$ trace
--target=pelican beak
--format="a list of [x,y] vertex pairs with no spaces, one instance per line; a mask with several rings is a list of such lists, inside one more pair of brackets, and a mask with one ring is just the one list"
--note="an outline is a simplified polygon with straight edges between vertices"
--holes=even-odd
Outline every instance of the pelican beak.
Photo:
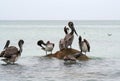
[[74,27],[74,26],[73,22],[68,22],[68,26],[73,30],[71,31],[74,31],[77,36],[78,36],[78,35]]
[[73,26],[73,30],[77,36],[78,36],[78,35],[74,27]]

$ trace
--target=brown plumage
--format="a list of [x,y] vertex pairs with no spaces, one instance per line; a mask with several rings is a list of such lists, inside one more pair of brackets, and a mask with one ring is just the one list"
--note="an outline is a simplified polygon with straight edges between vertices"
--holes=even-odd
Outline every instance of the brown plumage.
[[86,52],[90,52],[90,46],[89,42],[85,39],[84,38],[82,42],[82,38],[83,37],[79,36],[79,45],[81,52],[85,52],[86,55]]
[[1,52],[0,57],[2,57],[6,58],[1,60],[7,63],[12,63],[16,62],[19,56],[21,56],[22,51],[22,47],[24,43],[24,41],[23,40],[19,40],[18,44],[19,48],[19,50],[17,47],[13,46],[9,46],[10,43],[9,39],[6,43],[6,44],[3,51]]
[[[71,49],[71,47],[74,37],[74,32],[78,37],[78,35],[74,27],[74,26],[73,22],[68,22],[68,24],[69,28],[68,29],[65,25],[64,30],[65,34],[66,34],[64,38],[59,41],[59,46],[60,50],[68,48],[69,45]],[[71,31],[69,34],[68,31],[70,27]]]
[[66,34],[66,36],[64,38],[65,44],[65,48],[69,48],[67,47],[70,46],[70,49],[74,38],[74,32],[78,37],[78,35],[74,27],[74,26],[73,22],[68,22],[68,26],[70,27],[71,31],[70,33]]
[[[61,50],[65,48],[65,43],[64,39],[61,39],[59,42],[59,49]],[[64,29],[65,35],[68,34],[68,30],[70,29],[65,26]]]
[[52,55],[52,51],[55,45],[56,44],[49,42],[51,41],[47,41],[47,43],[43,43],[45,42],[43,40],[39,40],[37,43],[37,45],[41,47],[41,50],[42,48],[45,52],[46,50],[46,56],[48,51],[49,52],[50,51]]

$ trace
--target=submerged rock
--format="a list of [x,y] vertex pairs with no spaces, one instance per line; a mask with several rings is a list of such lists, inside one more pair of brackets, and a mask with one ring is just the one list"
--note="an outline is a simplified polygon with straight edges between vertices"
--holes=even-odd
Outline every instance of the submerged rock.
[[76,57],[77,60],[88,60],[89,58],[84,54],[83,54],[79,51],[75,49],[70,48],[68,49],[64,49],[60,51],[55,52],[57,53],[45,55],[48,57],[54,57],[60,59],[64,59],[65,56],[70,55],[74,55],[72,56]]

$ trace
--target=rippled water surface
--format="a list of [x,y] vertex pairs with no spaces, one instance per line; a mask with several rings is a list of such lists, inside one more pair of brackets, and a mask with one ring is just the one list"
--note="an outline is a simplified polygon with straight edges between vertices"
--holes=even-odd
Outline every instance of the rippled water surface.
[[75,64],[70,64],[66,65],[63,60],[59,60],[54,58],[40,57],[23,57],[16,63],[18,64],[12,65],[8,65],[4,64],[0,65],[0,75],[1,81],[35,81],[111,81],[120,80],[120,69],[115,66],[120,66],[119,61],[120,63],[120,60],[118,59],[110,59],[92,58],[91,60],[87,61],[79,61]]

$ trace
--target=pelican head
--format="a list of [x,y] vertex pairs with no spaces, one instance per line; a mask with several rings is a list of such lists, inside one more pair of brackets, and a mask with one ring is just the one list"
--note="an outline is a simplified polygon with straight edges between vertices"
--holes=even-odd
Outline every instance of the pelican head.
[[22,51],[22,46],[24,43],[24,41],[23,40],[19,40],[18,45],[20,49],[20,54]]
[[7,40],[6,45],[4,47],[5,50],[9,45],[10,43],[10,40]]
[[76,35],[78,36],[78,35],[74,27],[74,26],[73,22],[69,21],[71,22],[68,22],[68,26],[70,27],[73,32],[75,32]]
[[43,41],[44,40],[39,40],[37,43],[37,45],[41,46],[43,45],[41,44],[46,45]]
[[70,29],[65,26],[64,29],[65,34],[68,34],[68,30]]

